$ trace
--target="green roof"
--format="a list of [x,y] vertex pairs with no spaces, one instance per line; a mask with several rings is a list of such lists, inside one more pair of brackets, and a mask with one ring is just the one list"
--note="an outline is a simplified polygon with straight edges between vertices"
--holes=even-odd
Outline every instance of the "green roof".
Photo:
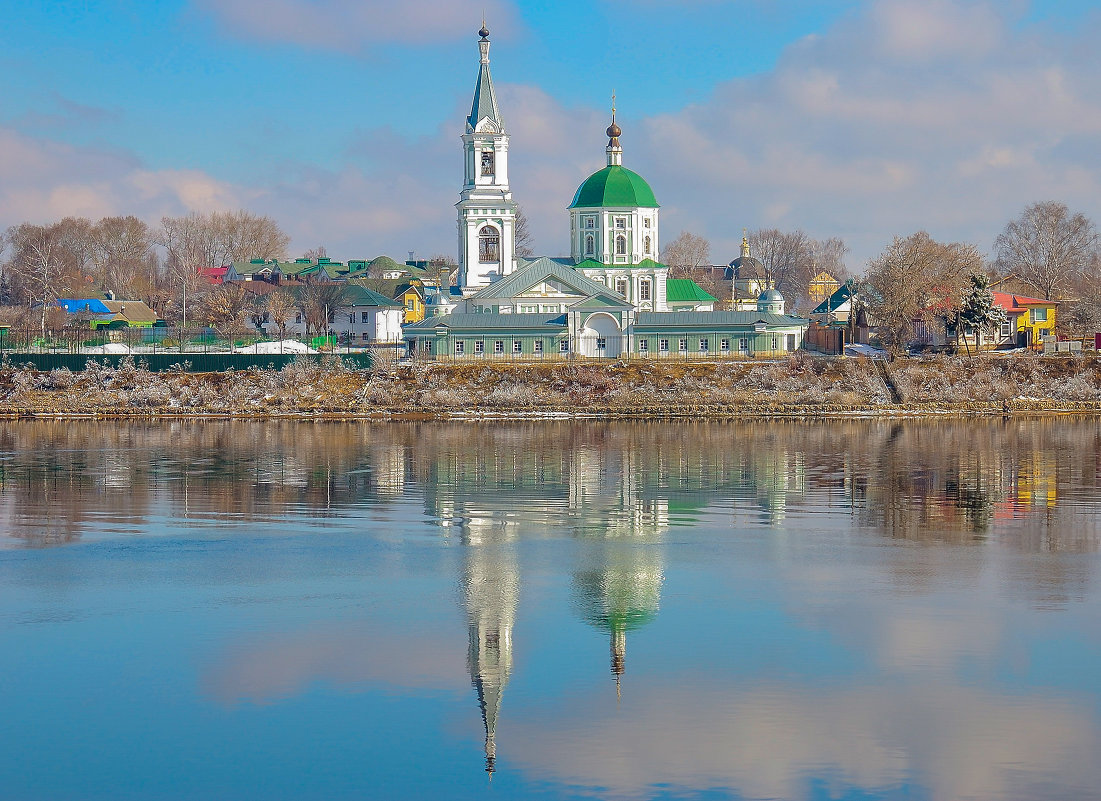
[[618,165],[610,165],[590,176],[579,187],[569,208],[632,207],[658,208],[659,205],[652,190],[645,180],[636,173]]
[[691,279],[675,279],[669,278],[666,283],[666,302],[692,302],[699,303],[714,302],[718,299],[708,293]]
[[454,313],[430,318],[404,326],[405,333],[443,328],[458,332],[465,331],[479,332],[521,330],[545,330],[550,334],[563,333],[567,328],[566,315],[520,313],[522,314],[509,314],[485,313],[480,314],[462,313]]
[[640,333],[665,328],[683,328],[687,327],[713,329],[733,327],[751,329],[759,322],[776,327],[806,326],[809,321],[795,316],[753,311],[741,312],[726,311],[720,312],[672,312],[640,312],[636,315],[635,330]]
[[517,297],[532,287],[550,278],[576,291],[577,294],[585,297],[608,292],[607,287],[600,283],[594,281],[576,270],[553,259],[542,257],[527,263],[521,268],[480,290],[472,298],[476,300],[482,300]]

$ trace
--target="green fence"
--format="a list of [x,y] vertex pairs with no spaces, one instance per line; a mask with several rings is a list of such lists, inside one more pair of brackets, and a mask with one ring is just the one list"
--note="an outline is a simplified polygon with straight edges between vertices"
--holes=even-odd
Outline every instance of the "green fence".
[[338,358],[346,364],[356,369],[368,369],[372,362],[370,352],[341,353],[334,356],[327,354],[250,354],[228,353],[181,353],[164,352],[154,354],[148,353],[131,356],[111,354],[94,355],[63,353],[4,353],[4,359],[14,366],[25,366],[44,371],[60,368],[67,368],[72,371],[84,371],[89,360],[118,367],[124,359],[132,358],[136,365],[146,368],[153,372],[184,369],[188,372],[219,372],[227,370],[243,370],[253,367],[268,369],[280,369],[296,361],[317,362],[328,359]]

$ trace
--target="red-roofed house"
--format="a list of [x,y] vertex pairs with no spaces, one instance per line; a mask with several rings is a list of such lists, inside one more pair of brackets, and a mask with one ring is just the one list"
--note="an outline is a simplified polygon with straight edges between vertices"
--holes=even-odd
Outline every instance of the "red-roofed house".
[[212,285],[221,285],[226,279],[226,275],[229,270],[227,267],[206,267],[199,270],[200,275],[207,279]]
[[1044,337],[1053,335],[1056,322],[1056,308],[1058,302],[1019,295],[994,291],[993,295],[995,304],[1005,310],[1008,320],[1001,328],[997,346],[1026,347],[1040,343]]

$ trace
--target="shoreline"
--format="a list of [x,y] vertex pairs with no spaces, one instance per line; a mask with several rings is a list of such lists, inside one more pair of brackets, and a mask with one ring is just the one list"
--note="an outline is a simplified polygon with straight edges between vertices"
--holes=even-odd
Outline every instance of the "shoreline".
[[59,368],[46,372],[0,364],[0,418],[76,420],[227,420],[231,419],[407,421],[584,420],[745,420],[934,419],[1085,416],[1101,415],[1101,359],[1080,357],[991,359],[948,357],[900,360],[889,367],[866,360],[817,358],[797,354],[789,359],[769,362],[589,362],[378,365],[368,370],[339,361],[294,362],[280,369],[258,368],[202,373],[152,372],[127,361],[115,366],[91,363],[82,372]]

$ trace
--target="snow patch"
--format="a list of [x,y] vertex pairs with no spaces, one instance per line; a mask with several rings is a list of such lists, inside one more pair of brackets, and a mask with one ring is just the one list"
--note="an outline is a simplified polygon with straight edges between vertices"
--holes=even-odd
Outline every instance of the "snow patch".
[[263,354],[293,354],[297,353],[310,354],[318,353],[318,351],[296,340],[284,340],[273,342],[259,342],[249,346],[236,348],[233,352],[240,353]]

